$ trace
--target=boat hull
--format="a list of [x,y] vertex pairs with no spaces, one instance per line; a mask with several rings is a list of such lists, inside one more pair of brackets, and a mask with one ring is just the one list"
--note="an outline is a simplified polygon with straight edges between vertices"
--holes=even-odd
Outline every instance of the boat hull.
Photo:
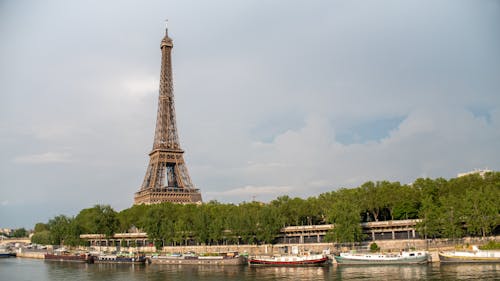
[[126,257],[122,258],[119,257],[114,259],[99,259],[98,257],[94,257],[93,260],[94,263],[99,264],[138,264],[136,265],[145,264],[146,262],[146,258],[144,257],[134,258],[130,258]]
[[16,257],[16,254],[14,253],[0,253],[0,258],[3,258]]
[[162,264],[185,265],[242,265],[246,264],[246,258],[242,256],[237,257],[225,258],[211,258],[189,257],[155,257],[151,258],[151,264]]
[[441,253],[438,253],[440,261],[440,262],[447,263],[500,263],[500,257],[475,256],[466,256],[454,255],[443,253],[439,252]]
[[416,264],[424,264],[428,262],[428,256],[422,256],[409,258],[387,259],[373,259],[369,260],[365,259],[349,258],[338,256],[334,257],[338,265],[393,265]]
[[312,259],[283,260],[271,259],[266,259],[252,258],[247,261],[250,266],[284,266],[293,267],[316,266],[320,266],[327,265],[329,261],[328,257],[325,256],[320,258]]
[[91,263],[92,260],[90,256],[86,255],[63,255],[45,254],[44,257],[45,261],[67,262],[82,263]]

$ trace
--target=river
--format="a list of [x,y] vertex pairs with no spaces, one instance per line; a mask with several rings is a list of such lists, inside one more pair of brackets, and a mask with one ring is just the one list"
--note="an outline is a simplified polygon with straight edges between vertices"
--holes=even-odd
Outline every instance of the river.
[[78,264],[54,262],[47,262],[42,260],[13,258],[0,259],[0,280],[19,281],[56,281],[60,280],[85,281],[97,280],[136,281],[154,280],[205,281],[219,281],[232,280],[236,281],[257,280],[351,280],[484,280],[500,280],[500,264],[441,264],[394,266],[337,266],[298,268],[274,267],[222,266],[186,266],[164,265],[138,265],[90,264]]

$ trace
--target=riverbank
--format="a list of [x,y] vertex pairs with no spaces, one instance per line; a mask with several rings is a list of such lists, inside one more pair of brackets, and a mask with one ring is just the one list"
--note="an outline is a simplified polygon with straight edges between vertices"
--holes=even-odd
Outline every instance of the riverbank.
[[[437,239],[428,240],[420,239],[394,240],[387,240],[371,241],[354,244],[317,243],[297,244],[298,243],[280,244],[246,245],[219,245],[175,246],[165,246],[160,251],[164,253],[183,253],[190,252],[201,255],[205,253],[218,253],[237,252],[241,254],[252,256],[261,256],[284,255],[292,252],[292,248],[297,248],[302,251],[321,253],[328,250],[331,254],[354,250],[362,252],[368,251],[371,243],[376,243],[382,252],[398,252],[404,249],[408,249],[427,250],[430,255],[430,262],[439,262],[438,251],[453,250],[459,248],[464,248],[470,245],[476,245],[481,246],[493,240],[500,241],[500,236],[495,237],[477,238],[466,238],[459,240]],[[76,248],[76,250],[91,252],[92,251],[104,252],[119,251],[154,253],[158,252],[155,247],[117,247],[113,246],[91,247],[85,247],[81,246]],[[17,256],[21,258],[44,259],[44,252],[31,252],[23,249],[17,252]]]

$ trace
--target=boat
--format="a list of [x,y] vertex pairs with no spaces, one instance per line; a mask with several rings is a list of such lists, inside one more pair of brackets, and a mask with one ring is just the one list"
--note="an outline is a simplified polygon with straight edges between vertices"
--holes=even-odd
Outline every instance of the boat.
[[126,264],[145,264],[148,259],[147,259],[145,255],[131,255],[133,256],[118,254],[101,254],[103,255],[92,256],[93,263],[105,263]]
[[249,258],[248,263],[251,266],[320,266],[328,264],[329,260],[328,256],[324,254],[319,254],[315,255],[287,255],[267,257],[255,257]]
[[472,246],[472,251],[448,251],[442,252],[444,251],[438,253],[440,262],[447,263],[500,263],[500,251],[496,250],[490,250],[486,251],[480,250],[476,246]]
[[238,252],[221,253],[213,254],[205,256],[200,256],[195,254],[191,252],[183,254],[179,253],[175,253],[170,255],[156,255],[152,256],[150,260],[152,264],[163,264],[186,265],[245,265],[247,260],[245,256],[239,255]]
[[0,258],[3,258],[16,257],[16,253],[11,251],[10,249],[5,247],[1,247],[0,250]]
[[73,254],[69,253],[57,254],[50,254],[46,253],[48,254],[44,254],[44,259],[47,261],[53,261],[70,262],[91,263],[92,261],[91,256],[87,254]]
[[429,255],[426,251],[402,251],[398,253],[389,253],[385,254],[379,253],[342,253],[338,256],[334,256],[334,257],[338,265],[382,265],[405,264],[418,264],[427,263]]

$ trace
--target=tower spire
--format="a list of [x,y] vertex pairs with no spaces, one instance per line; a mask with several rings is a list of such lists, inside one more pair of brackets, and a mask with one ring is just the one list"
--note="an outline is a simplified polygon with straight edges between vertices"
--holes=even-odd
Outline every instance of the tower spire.
[[150,159],[149,163],[143,183],[138,192],[135,193],[134,200],[134,204],[153,204],[165,202],[182,203],[196,203],[202,201],[201,195],[198,189],[193,185],[183,158],[183,151],[180,146],[177,130],[174,100],[171,54],[173,47],[173,41],[168,35],[168,28],[166,25],[166,33],[160,44],[162,57],[161,64],[158,106],[156,125],[152,151],[149,153]]
[[166,19],[165,22],[165,33],[168,38],[168,19]]

